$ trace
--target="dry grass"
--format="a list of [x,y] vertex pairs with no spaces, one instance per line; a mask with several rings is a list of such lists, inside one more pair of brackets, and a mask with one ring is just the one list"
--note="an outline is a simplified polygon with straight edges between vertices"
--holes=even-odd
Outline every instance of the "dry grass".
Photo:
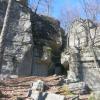
[[65,95],[65,96],[70,95],[75,95],[72,93],[71,92],[68,87],[67,85],[64,85],[62,86],[58,89],[58,94]]

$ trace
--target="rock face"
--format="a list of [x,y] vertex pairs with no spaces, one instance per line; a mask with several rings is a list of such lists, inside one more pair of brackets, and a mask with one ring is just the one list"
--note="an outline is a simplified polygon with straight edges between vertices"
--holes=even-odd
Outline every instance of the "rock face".
[[[49,70],[52,66],[52,68],[56,65],[54,64],[60,61],[60,58],[62,43],[61,30],[59,21],[53,19],[49,17],[40,15],[35,15],[34,12],[31,16],[32,24],[33,39],[34,43],[33,56],[33,63],[34,61],[33,66],[32,75],[41,75],[39,76],[43,75],[43,76],[48,74],[48,68]],[[57,53],[57,58],[56,56]]]
[[[38,75],[43,76],[48,75],[48,70],[53,66],[55,66],[55,61],[54,61],[56,58],[54,54],[55,50],[58,55],[56,56],[58,57],[57,61],[60,61],[60,57],[62,46],[62,38],[61,34],[62,32],[61,30],[59,21],[53,19],[45,16],[39,15],[34,14],[28,7],[26,7],[18,2],[15,2],[12,8],[10,19],[10,22],[8,27],[8,31],[6,39],[6,46],[5,48],[3,61],[2,72],[4,74],[15,74],[21,76]],[[0,1],[0,29],[2,29],[3,22],[5,13],[6,12],[7,2],[3,1]]]
[[[72,23],[71,28],[70,26],[70,31],[68,32],[67,41],[67,47],[63,53],[62,54],[61,60],[62,64],[66,67],[68,64],[66,64],[64,65],[65,62],[67,62],[69,63],[69,72],[70,72],[74,73],[71,75],[74,76],[75,81],[78,77],[78,79],[86,82],[91,88],[91,89],[95,90],[100,89],[100,85],[99,87],[100,81],[99,82],[100,78],[100,68],[96,68],[94,59],[94,54],[95,54],[96,59],[97,57],[97,61],[96,61],[99,65],[100,61],[100,40],[99,42],[100,34],[100,27],[93,23],[92,21],[88,20],[79,19]],[[93,51],[90,48],[91,42],[92,39],[93,48],[92,48],[94,51],[94,53],[93,55]],[[91,39],[90,41],[89,34],[91,35]],[[88,30],[89,28],[89,32]],[[64,55],[66,56],[63,56]]]
[[[17,3],[15,3],[12,7],[12,12],[11,10],[12,15],[10,17],[10,22],[8,27],[8,31],[6,39],[6,45],[4,54],[4,58],[3,62],[2,71],[3,74],[12,74],[25,75],[29,75],[31,74],[32,58],[32,49],[33,43],[31,27],[30,15],[30,11],[29,13],[28,9],[24,8],[24,7]],[[2,4],[0,1],[0,11],[5,12],[6,8],[6,2],[2,2]],[[0,18],[0,23],[4,17],[4,16],[5,15],[0,12],[0,14],[2,18]]]

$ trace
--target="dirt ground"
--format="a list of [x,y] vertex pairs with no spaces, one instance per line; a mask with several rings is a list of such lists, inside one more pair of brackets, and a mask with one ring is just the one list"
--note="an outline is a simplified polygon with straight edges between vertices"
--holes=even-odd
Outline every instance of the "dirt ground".
[[[26,96],[28,96],[28,92],[31,87],[32,83],[33,82],[37,80],[41,80],[45,82],[43,83],[45,83],[47,87],[46,86],[45,92],[48,92],[61,94],[63,94],[58,91],[59,89],[62,85],[62,76],[56,76],[42,77],[32,76],[30,77],[22,77],[13,79],[9,78],[5,80],[1,81],[0,82],[0,100],[15,100],[19,97],[20,99],[17,100],[20,100],[32,100],[28,97]],[[78,97],[80,97],[80,100],[88,100],[88,96],[90,95],[83,95]],[[72,99],[67,99],[70,100]]]

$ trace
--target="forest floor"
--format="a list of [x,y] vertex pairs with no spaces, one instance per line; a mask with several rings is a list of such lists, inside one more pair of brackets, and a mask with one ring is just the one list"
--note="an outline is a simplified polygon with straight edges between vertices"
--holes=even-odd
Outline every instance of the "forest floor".
[[[43,82],[46,84],[47,88],[46,87],[45,92],[49,92],[57,94],[65,95],[64,91],[58,91],[60,87],[61,89],[62,83],[62,76],[55,76],[43,77],[31,76],[29,77],[22,77],[13,79],[9,78],[5,80],[0,81],[0,100],[17,100],[17,98],[19,97],[24,99],[18,99],[19,100],[32,100],[28,97],[26,96],[28,96],[28,92],[32,85],[32,82],[39,80],[45,81]],[[87,95],[81,95],[81,96],[79,95],[80,100],[88,100],[89,94]],[[72,99],[67,99],[70,100]]]

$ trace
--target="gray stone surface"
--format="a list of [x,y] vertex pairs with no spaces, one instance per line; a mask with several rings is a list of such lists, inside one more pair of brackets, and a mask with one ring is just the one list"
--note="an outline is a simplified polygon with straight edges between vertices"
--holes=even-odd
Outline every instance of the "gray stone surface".
[[80,80],[76,77],[75,72],[71,71],[66,72],[68,73],[68,76],[67,77],[70,82],[76,82]]
[[31,98],[34,100],[79,100],[79,96],[77,95],[72,95],[74,96],[71,95],[65,96],[57,94],[50,93],[44,92],[42,92],[36,91],[32,93]]
[[88,93],[89,93],[88,88],[85,82],[78,82],[74,83],[69,83],[68,87],[70,91],[71,91],[76,94],[81,94],[82,95]]
[[43,92],[45,93],[43,93],[41,92],[36,91],[32,93],[31,98],[35,100],[65,100],[65,97],[61,95],[50,93]]
[[37,90],[38,91],[44,91],[44,82],[40,80],[36,80],[38,81],[32,83],[32,88],[31,89],[35,91]]
[[97,91],[95,90],[99,91],[100,89],[100,69],[92,68],[85,68],[87,67],[83,68],[83,72],[84,80],[89,86],[92,90]]
[[34,100],[41,100],[38,98],[42,98],[40,96],[40,92],[39,91],[35,91],[35,92],[31,94],[31,98]]

